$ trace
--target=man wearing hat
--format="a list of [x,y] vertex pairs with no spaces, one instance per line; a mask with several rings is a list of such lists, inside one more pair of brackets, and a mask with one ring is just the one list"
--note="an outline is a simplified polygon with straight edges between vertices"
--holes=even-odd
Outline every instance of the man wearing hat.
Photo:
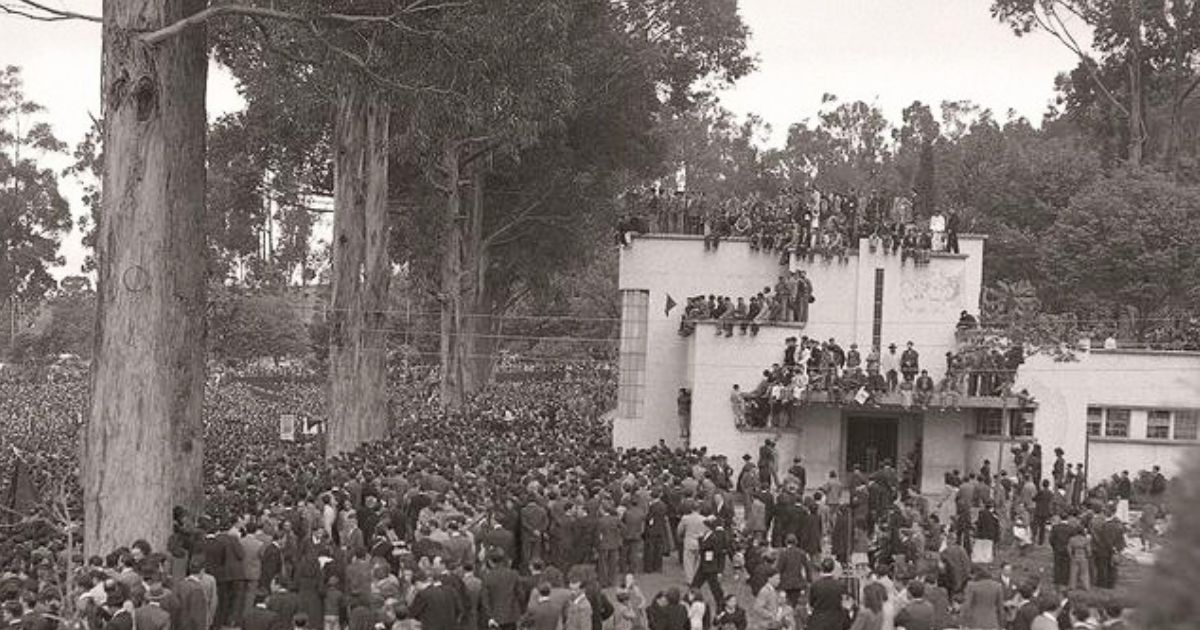
[[1052,475],[1056,489],[1063,489],[1066,485],[1065,481],[1066,477],[1066,464],[1064,456],[1064,450],[1060,447],[1056,447],[1054,451],[1056,458],[1053,464]]
[[901,355],[900,360],[900,368],[905,381],[912,382],[915,378],[920,369],[919,360],[919,353],[915,350],[913,341],[908,341],[905,349]]
[[171,615],[163,607],[164,600],[168,597],[169,593],[159,582],[155,581],[149,585],[146,591],[146,603],[135,610],[133,623],[138,630],[168,630],[171,626]]

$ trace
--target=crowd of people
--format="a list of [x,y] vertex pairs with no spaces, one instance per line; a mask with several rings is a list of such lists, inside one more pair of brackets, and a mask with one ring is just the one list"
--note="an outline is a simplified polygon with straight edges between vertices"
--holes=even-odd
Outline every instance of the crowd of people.
[[733,236],[748,238],[754,250],[780,255],[784,263],[793,255],[812,260],[847,262],[848,251],[856,251],[861,238],[867,238],[870,251],[902,256],[903,261],[912,260],[917,264],[928,263],[930,251],[957,253],[961,219],[954,209],[947,215],[936,209],[931,216],[915,217],[911,198],[873,193],[837,193],[812,189],[786,189],[773,199],[754,194],[744,199],[711,200],[702,194],[666,193],[658,189],[633,190],[626,194],[626,210],[617,227],[618,243],[628,245],[632,234],[641,233],[665,233],[703,235],[706,249],[716,250],[723,239]]
[[[735,383],[730,399],[735,425],[755,428],[791,426],[799,410],[815,391],[822,394],[822,402],[847,405],[876,406],[886,403],[897,404],[905,408],[958,409],[963,396],[1002,396],[1011,394],[1017,369],[1025,361],[1022,346],[999,338],[977,337],[946,354],[944,370],[936,380],[922,364],[920,353],[909,340],[902,351],[892,342],[882,353],[874,348],[864,351],[854,342],[844,349],[834,337],[826,341],[803,336],[786,338],[781,360],[764,370],[757,385],[748,392]],[[895,400],[883,397],[896,394]],[[964,319],[972,316],[963,312]]]
[[796,270],[780,275],[774,288],[768,286],[749,298],[708,295],[698,295],[687,298],[681,318],[679,332],[680,336],[689,336],[695,332],[697,322],[714,321],[718,323],[716,334],[731,338],[736,330],[741,334],[757,335],[763,324],[775,322],[806,324],[808,320],[809,306],[815,299],[812,283],[804,270]]
[[[1006,472],[947,479],[953,511],[943,514],[915,489],[912,474],[886,464],[870,475],[855,469],[844,482],[832,471],[824,485],[811,484],[799,459],[784,469],[771,438],[738,469],[704,449],[612,449],[610,427],[601,418],[616,396],[612,381],[527,380],[491,385],[459,409],[444,409],[420,387],[394,388],[392,436],[327,462],[317,441],[280,442],[277,421],[281,412],[324,418],[321,389],[304,382],[268,387],[231,378],[206,391],[205,511],[175,510],[175,532],[163,549],[137,539],[103,556],[79,559],[65,577],[59,568],[78,553],[36,512],[6,525],[0,548],[0,607],[10,628],[52,630],[68,623],[66,608],[80,615],[90,630],[204,630],[235,627],[250,630],[371,630],[511,628],[653,630],[810,628],[816,630],[874,630],[883,624],[945,629],[957,618],[976,628],[998,628],[1023,614],[1038,588],[1000,570],[1004,599],[996,604],[983,557],[973,569],[971,552],[992,534],[986,513],[1019,519],[1028,510],[1035,528],[1047,523],[1044,494],[1025,492],[1042,474],[1031,452],[1009,484]],[[3,386],[0,399],[2,465],[18,457],[48,477],[74,469],[74,437],[86,398],[84,382]],[[1090,492],[1079,503],[1048,503],[1092,532],[1093,557],[1103,558],[1115,531],[1105,498]],[[643,593],[646,574],[676,574],[678,586]],[[914,365],[903,365],[902,378],[915,381]],[[797,346],[793,359],[808,361]],[[820,352],[833,354],[833,339]]]

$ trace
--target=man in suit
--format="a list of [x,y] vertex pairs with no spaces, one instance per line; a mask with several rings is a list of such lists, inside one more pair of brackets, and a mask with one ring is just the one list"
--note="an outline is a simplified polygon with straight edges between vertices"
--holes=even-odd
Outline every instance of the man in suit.
[[1107,517],[1104,522],[1097,526],[1093,540],[1093,554],[1096,567],[1096,586],[1100,588],[1114,588],[1118,577],[1117,559],[1126,546],[1124,534],[1124,526],[1117,517],[1115,511],[1110,508],[1107,512]]
[[606,508],[597,521],[596,528],[598,560],[597,565],[598,579],[602,588],[608,588],[616,585],[619,566],[620,553],[624,539],[622,523],[613,510]]
[[242,573],[240,579],[241,583],[238,588],[243,595],[244,605],[240,613],[244,614],[254,607],[254,595],[261,580],[262,574],[262,560],[261,556],[265,543],[259,536],[260,531],[257,524],[253,522],[248,522],[245,528],[245,535],[239,540],[243,553]]
[[202,581],[201,575],[204,571],[204,558],[199,555],[193,555],[190,561],[188,575],[174,584],[175,595],[179,600],[180,606],[178,618],[173,620],[172,627],[176,630],[209,630],[212,621],[209,611],[209,602]]
[[493,624],[503,630],[513,630],[521,615],[521,603],[518,592],[519,574],[510,567],[507,558],[497,550],[491,550],[488,556],[489,569],[482,579],[481,604],[484,618],[488,621],[489,628]]
[[624,539],[622,547],[621,560],[622,571],[626,573],[640,573],[644,566],[643,553],[645,544],[644,540],[647,517],[647,511],[644,502],[631,495],[626,498],[624,502],[625,508],[621,518]]
[[1002,586],[982,567],[976,567],[975,572],[975,578],[966,587],[960,620],[964,627],[976,629],[999,629],[1004,616],[1003,609],[1004,603]]
[[264,593],[270,593],[270,585],[283,571],[283,556],[279,538],[283,534],[277,533],[273,537],[260,529],[258,536],[263,543],[260,553],[260,575],[258,590]]
[[536,598],[522,618],[520,626],[534,630],[558,630],[564,614],[564,603],[557,598],[553,598],[551,585],[547,582],[543,582],[537,586]]
[[1076,533],[1076,529],[1056,515],[1052,519],[1054,523],[1050,526],[1049,543],[1051,548],[1053,565],[1052,576],[1054,584],[1061,587],[1066,587],[1068,582],[1070,561],[1068,546],[1070,538]]
[[520,512],[522,560],[526,565],[536,558],[540,559],[543,555],[543,541],[549,526],[549,514],[545,507],[539,502],[538,497],[531,493]]
[[237,585],[243,571],[242,561],[244,554],[240,541],[240,535],[236,521],[226,532],[206,538],[204,546],[207,572],[215,579],[217,587],[216,608],[212,623],[213,627],[228,627],[234,619]]
[[908,341],[905,350],[901,353],[900,360],[900,370],[905,381],[912,382],[919,371],[919,354],[914,348],[914,342]]
[[811,615],[808,622],[807,630],[842,630],[848,626],[849,620],[846,610],[843,605],[846,595],[844,584],[834,576],[836,565],[833,558],[825,558],[821,565],[821,576],[812,585],[809,590],[809,605],[811,609]]
[[715,602],[724,602],[724,592],[719,579],[725,567],[725,559],[729,551],[724,530],[719,519],[715,517],[709,517],[704,521],[709,530],[699,539],[699,563],[691,584],[692,588],[700,588],[707,583]]
[[789,534],[786,539],[786,546],[779,554],[777,562],[777,568],[780,578],[779,588],[785,593],[789,604],[794,607],[800,602],[800,597],[808,583],[810,573],[809,558],[805,551],[799,548],[798,540],[795,534]]
[[662,571],[662,557],[668,553],[668,546],[670,534],[670,528],[668,508],[661,495],[661,491],[655,487],[651,492],[651,500],[647,513],[645,524],[644,570],[648,573],[657,573]]
[[156,583],[146,590],[146,603],[135,610],[134,617],[134,627],[140,630],[171,630],[171,616],[162,606],[163,600],[168,596],[168,592],[160,584]]
[[923,582],[913,579],[908,585],[907,590],[909,597],[908,603],[900,610],[895,619],[895,625],[906,630],[934,630],[934,607],[930,602],[924,599],[925,590]]

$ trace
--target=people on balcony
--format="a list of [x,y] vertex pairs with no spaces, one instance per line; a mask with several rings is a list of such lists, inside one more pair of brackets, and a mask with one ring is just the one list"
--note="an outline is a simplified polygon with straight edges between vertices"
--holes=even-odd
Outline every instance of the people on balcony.
[[808,307],[815,300],[811,284],[803,270],[781,276],[775,288],[765,287],[747,301],[744,297],[733,298],[722,295],[699,295],[687,298],[681,319],[679,330],[681,336],[689,336],[695,332],[696,323],[702,321],[714,321],[718,323],[715,334],[732,337],[736,328],[741,334],[757,335],[762,325],[778,322],[807,323]]
[[625,216],[640,220],[639,230],[619,230],[620,235],[648,232],[703,235],[705,251],[718,251],[721,240],[733,236],[748,238],[754,251],[778,255],[784,265],[792,254],[812,260],[819,256],[825,262],[847,263],[849,249],[856,246],[862,236],[868,238],[870,251],[902,256],[902,262],[911,259],[917,264],[927,263],[930,250],[958,253],[959,216],[953,209],[947,216],[939,211],[926,219],[914,216],[909,198],[872,193],[868,195],[834,193],[815,189],[799,190],[788,188],[773,199],[754,194],[742,199],[729,198],[717,203],[701,193],[676,192],[670,195],[656,189],[634,189],[625,194]]
[[744,393],[736,386],[731,394],[731,403],[738,426],[763,428],[791,426],[801,408],[813,398],[813,393],[824,394],[817,400],[834,404],[876,406],[884,402],[910,408],[960,409],[963,396],[1018,396],[1020,406],[1030,402],[1026,393],[1012,391],[1017,367],[1024,361],[1022,346],[993,338],[946,354],[946,369],[938,380],[920,365],[920,356],[913,341],[907,342],[904,352],[898,354],[896,343],[891,343],[882,355],[872,348],[865,361],[866,370],[856,343],[851,344],[849,351],[843,351],[835,338],[823,342],[805,337],[786,337],[782,360],[764,371],[756,389]]

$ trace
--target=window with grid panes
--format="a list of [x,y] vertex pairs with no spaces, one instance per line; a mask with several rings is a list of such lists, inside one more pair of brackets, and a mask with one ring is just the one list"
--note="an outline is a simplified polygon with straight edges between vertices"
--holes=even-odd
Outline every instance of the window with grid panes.
[[1129,437],[1131,410],[1127,409],[1113,408],[1106,409],[1105,433],[1105,437],[1125,438]]
[[1190,409],[1192,410],[1179,410],[1175,412],[1174,431],[1174,439],[1179,440],[1189,440],[1193,441],[1198,439],[1198,429],[1200,429],[1200,410]]
[[1146,439],[1169,439],[1171,427],[1171,412],[1164,410],[1153,410],[1148,413],[1146,429]]
[[1034,423],[1032,414],[1021,410],[1013,409],[1008,411],[1009,417],[1009,435],[1012,437],[1032,437],[1034,434]]
[[999,436],[1003,435],[1003,419],[1002,410],[998,409],[976,409],[976,435],[987,436]]
[[1100,436],[1102,423],[1102,409],[1098,407],[1088,407],[1087,412],[1087,416],[1086,431],[1088,436]]

